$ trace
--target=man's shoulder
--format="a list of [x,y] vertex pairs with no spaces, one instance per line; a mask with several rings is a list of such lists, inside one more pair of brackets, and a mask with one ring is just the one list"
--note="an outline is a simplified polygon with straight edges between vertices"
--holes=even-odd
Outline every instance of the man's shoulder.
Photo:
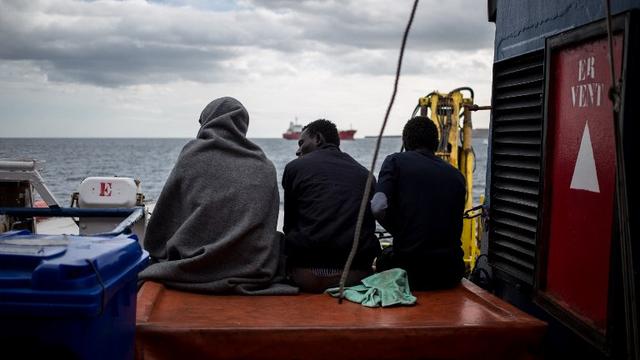
[[333,164],[339,166],[351,166],[367,170],[365,168],[346,152],[331,150],[333,149],[319,149],[290,161],[285,167],[285,170],[298,170],[313,166],[315,164],[325,163],[331,160]]
[[288,162],[285,166],[285,172],[290,172],[295,171],[305,164],[305,160],[302,156],[292,160]]
[[419,153],[415,151],[406,151],[400,152],[393,153],[387,156],[384,161],[385,163],[392,164],[400,166],[404,165],[413,166],[418,162],[425,161],[432,161],[432,159],[425,158],[424,156]]
[[453,181],[457,181],[460,187],[466,189],[466,181],[464,176],[460,170],[450,163],[442,159],[438,158],[442,163],[441,171],[442,175],[446,176]]
[[331,161],[335,163],[342,164],[350,165],[361,166],[356,160],[347,153],[337,147],[333,146],[332,147],[322,148],[310,153],[301,159],[310,162],[322,162]]
[[385,161],[395,161],[393,160],[408,158],[412,156],[409,152],[396,152],[386,156]]
[[395,162],[397,166],[402,167],[406,166],[411,167],[421,166],[420,164],[427,166],[435,171],[444,172],[456,177],[463,178],[461,172],[451,164],[436,155],[432,153],[427,153],[416,151],[407,151],[405,152],[395,153],[388,156],[387,159]]
[[441,164],[441,169],[447,173],[452,177],[456,177],[464,182],[464,177],[461,171],[452,164],[449,162],[439,157],[434,155],[433,157],[434,161],[435,161]]
[[296,158],[287,163],[285,167],[285,173],[290,174],[294,174],[300,172],[304,172],[314,167],[314,164],[323,161],[319,158],[319,154],[321,156],[318,150],[313,152]]
[[369,169],[360,163],[356,160],[349,154],[345,152],[341,152],[339,156],[340,156],[342,160],[336,163],[337,167],[335,170],[340,171],[340,169],[348,169],[352,173],[356,173],[366,179],[369,173]]

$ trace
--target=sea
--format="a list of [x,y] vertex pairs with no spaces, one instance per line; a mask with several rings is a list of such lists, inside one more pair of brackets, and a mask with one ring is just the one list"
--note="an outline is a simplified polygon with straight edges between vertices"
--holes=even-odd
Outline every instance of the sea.
[[[77,191],[79,185],[84,178],[92,176],[109,176],[130,177],[140,180],[146,202],[156,201],[171,170],[182,148],[191,139],[140,138],[0,138],[0,159],[34,159],[39,161],[39,170],[47,186],[62,206],[69,206],[73,192]],[[297,141],[271,138],[256,138],[251,140],[261,147],[267,156],[274,164],[277,170],[279,185],[286,164],[296,158]],[[474,204],[478,204],[480,196],[484,193],[487,151],[487,131],[474,131],[473,146],[476,157],[474,177]],[[357,138],[352,141],[342,141],[340,148],[349,154],[366,168],[370,168],[376,142],[376,138]],[[387,155],[401,151],[401,137],[385,137],[382,141],[375,172],[376,178],[381,164]],[[280,185],[281,208],[283,198],[282,189]]]

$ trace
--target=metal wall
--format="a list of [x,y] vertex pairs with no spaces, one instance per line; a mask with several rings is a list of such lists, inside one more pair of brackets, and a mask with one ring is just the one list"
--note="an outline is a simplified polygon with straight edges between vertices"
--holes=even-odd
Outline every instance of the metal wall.
[[[545,37],[578,27],[605,17],[604,2],[601,0],[568,0],[546,1],[514,0],[497,0],[497,7],[495,17],[496,28],[494,62],[496,62],[534,51],[543,49],[545,44]],[[611,0],[612,13],[616,14],[632,8],[639,8],[640,0]]]

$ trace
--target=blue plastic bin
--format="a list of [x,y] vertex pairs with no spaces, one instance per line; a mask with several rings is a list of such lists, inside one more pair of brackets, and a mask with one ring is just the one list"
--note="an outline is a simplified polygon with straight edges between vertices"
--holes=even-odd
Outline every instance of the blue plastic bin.
[[36,235],[26,231],[0,234],[0,348],[3,354],[15,354],[17,358],[74,359],[132,359],[135,354],[135,318],[137,283],[137,274],[148,263],[148,253],[142,250],[135,236],[99,237],[63,235]]

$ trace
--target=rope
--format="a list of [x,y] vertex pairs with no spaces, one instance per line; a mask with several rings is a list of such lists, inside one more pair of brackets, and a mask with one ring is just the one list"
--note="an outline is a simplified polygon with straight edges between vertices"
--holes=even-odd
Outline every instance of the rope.
[[634,273],[630,232],[628,227],[629,219],[626,188],[626,173],[623,155],[624,149],[619,117],[621,81],[616,80],[615,74],[613,52],[612,16],[610,10],[610,0],[605,0],[608,43],[608,59],[610,67],[611,85],[609,96],[613,103],[614,132],[616,148],[616,190],[620,248],[624,300],[627,355],[628,359],[640,359],[640,347],[638,343],[638,331]]
[[365,212],[368,205],[368,201],[374,177],[373,173],[379,152],[382,136],[388,120],[397,92],[403,56],[407,39],[415,14],[419,0],[415,0],[412,9],[411,14],[405,29],[399,55],[396,72],[393,92],[378,136],[371,166],[366,183],[358,216],[356,226],[352,247],[342,273],[339,285],[339,291],[338,302],[341,303],[344,296],[344,286],[351,266],[359,245],[359,241]]

